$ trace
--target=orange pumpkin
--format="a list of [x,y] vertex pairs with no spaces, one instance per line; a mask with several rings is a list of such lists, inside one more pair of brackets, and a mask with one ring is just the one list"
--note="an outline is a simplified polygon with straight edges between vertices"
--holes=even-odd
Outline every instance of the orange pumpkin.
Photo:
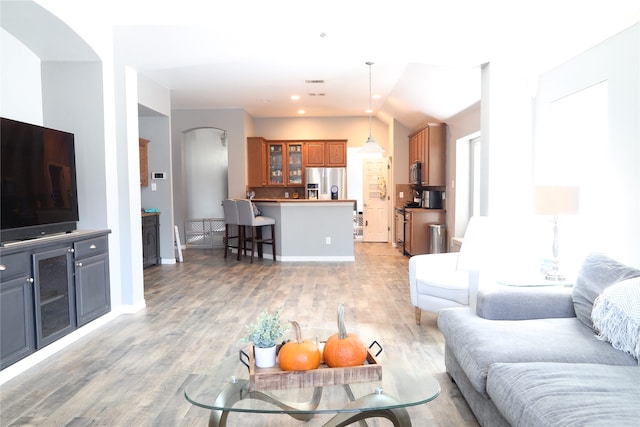
[[343,304],[339,304],[337,313],[338,315],[338,333],[331,336],[325,343],[323,355],[325,363],[330,367],[343,367],[358,366],[364,364],[367,356],[367,349],[357,335],[347,333],[344,320],[344,309]]
[[301,329],[297,321],[291,321],[295,332],[295,340],[288,342],[281,347],[279,354],[279,362],[280,368],[284,371],[303,371],[316,369],[320,365],[321,355],[316,343],[312,341],[302,339]]

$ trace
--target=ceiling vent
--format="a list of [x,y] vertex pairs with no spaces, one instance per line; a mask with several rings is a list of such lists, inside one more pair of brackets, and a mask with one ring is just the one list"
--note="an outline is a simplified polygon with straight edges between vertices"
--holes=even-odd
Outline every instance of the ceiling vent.
[[321,79],[317,79],[313,80],[305,80],[305,83],[312,84],[321,84],[325,83],[325,81]]

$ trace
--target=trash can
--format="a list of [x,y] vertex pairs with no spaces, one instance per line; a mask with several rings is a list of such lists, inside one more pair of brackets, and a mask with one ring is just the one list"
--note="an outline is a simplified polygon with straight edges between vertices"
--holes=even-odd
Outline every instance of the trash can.
[[442,253],[446,251],[446,228],[444,224],[429,224],[429,253]]

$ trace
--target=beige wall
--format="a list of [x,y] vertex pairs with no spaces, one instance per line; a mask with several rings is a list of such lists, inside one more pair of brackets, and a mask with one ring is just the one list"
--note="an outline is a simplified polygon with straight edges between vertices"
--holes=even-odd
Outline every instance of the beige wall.
[[[301,118],[254,118],[253,125],[255,134],[246,136],[259,136],[268,139],[284,139],[288,140],[303,139],[347,139],[349,147],[355,147],[364,144],[369,134],[369,117],[322,117],[306,118]],[[377,143],[381,145],[388,154],[390,148],[387,125],[373,117],[372,126],[372,134]]]

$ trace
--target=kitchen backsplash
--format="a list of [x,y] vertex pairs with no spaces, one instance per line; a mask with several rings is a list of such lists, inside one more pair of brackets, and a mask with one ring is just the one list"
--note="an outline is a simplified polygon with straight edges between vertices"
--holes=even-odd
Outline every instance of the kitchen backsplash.
[[297,192],[300,198],[304,198],[305,194],[304,187],[293,187],[287,188],[275,187],[260,187],[256,188],[250,188],[246,191],[255,191],[255,198],[263,199],[280,198],[286,198],[286,192],[289,198],[294,198],[294,193]]

